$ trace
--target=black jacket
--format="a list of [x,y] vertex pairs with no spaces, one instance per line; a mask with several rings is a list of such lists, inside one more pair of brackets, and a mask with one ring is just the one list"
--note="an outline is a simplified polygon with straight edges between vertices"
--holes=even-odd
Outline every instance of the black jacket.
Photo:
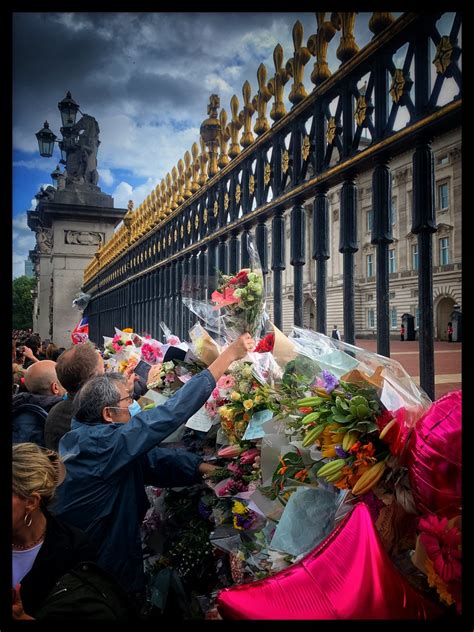
[[57,519],[45,509],[43,509],[47,522],[45,539],[32,567],[21,582],[21,596],[25,612],[34,617],[37,610],[48,595],[59,578],[77,564],[83,561],[96,561],[97,551],[87,535],[81,530]]
[[46,447],[53,450],[58,451],[59,442],[63,435],[71,430],[71,424],[74,396],[68,395],[67,399],[61,401],[53,406],[50,410],[46,419],[44,430],[44,439]]
[[22,392],[14,396],[12,400],[12,443],[32,442],[44,447],[44,428],[45,420],[50,409],[56,404],[62,400],[62,397],[57,395],[43,395],[26,392]]

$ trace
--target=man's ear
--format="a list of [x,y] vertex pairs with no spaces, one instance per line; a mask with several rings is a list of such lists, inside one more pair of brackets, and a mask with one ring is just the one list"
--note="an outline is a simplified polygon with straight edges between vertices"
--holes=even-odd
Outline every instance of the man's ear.
[[105,407],[102,411],[102,418],[105,424],[106,423],[113,423],[114,421],[109,407]]
[[58,382],[54,381],[51,384],[51,392],[55,395],[61,395],[62,393],[62,386],[60,386]]

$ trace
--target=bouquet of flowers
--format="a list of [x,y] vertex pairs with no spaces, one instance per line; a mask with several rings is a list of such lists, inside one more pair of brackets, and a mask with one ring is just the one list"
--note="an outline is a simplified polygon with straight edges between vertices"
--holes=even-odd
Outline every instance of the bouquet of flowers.
[[249,332],[254,338],[258,338],[265,319],[265,297],[263,275],[258,254],[250,238],[248,244],[250,267],[242,269],[235,275],[229,275],[219,272],[216,290],[212,294],[210,303],[196,299],[190,295],[195,285],[188,280],[184,281],[182,291],[183,303],[200,318],[204,321],[207,329],[223,335],[229,343],[235,340],[244,333]]
[[229,443],[237,443],[243,438],[253,414],[269,408],[270,400],[270,387],[256,379],[250,362],[236,362],[229,373],[222,376],[218,381],[216,387],[212,392],[211,397],[205,405],[208,414],[212,417],[219,415],[222,429]]
[[221,274],[220,281],[217,288],[211,296],[215,309],[220,309],[222,313],[222,319],[226,334],[229,338],[234,339],[247,331],[254,337],[258,335],[262,322],[262,315],[265,303],[263,285],[263,276],[259,273],[248,268],[242,270],[235,276]]

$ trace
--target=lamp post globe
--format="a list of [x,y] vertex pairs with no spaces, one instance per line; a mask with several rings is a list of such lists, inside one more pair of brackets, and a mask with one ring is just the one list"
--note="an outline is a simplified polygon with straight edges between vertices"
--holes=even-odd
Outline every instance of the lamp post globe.
[[39,152],[42,157],[51,157],[53,154],[54,143],[57,137],[49,128],[49,124],[46,120],[42,129],[35,134],[38,141]]
[[79,104],[76,103],[72,97],[70,91],[68,91],[64,99],[58,103],[58,108],[60,111],[62,122],[62,126],[66,128],[71,127],[75,124],[76,120],[77,113],[79,109]]

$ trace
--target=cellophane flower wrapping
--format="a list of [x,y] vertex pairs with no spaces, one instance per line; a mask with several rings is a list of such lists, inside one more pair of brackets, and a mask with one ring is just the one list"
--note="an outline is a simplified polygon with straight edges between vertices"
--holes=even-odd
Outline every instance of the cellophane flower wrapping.
[[248,268],[243,268],[235,274],[218,273],[216,290],[212,292],[210,301],[197,300],[193,295],[193,288],[197,285],[188,279],[183,284],[182,295],[184,304],[204,322],[205,327],[209,330],[223,335],[228,342],[232,342],[244,333],[248,332],[257,340],[260,336],[260,332],[264,323],[265,303],[265,292],[263,274],[258,254],[250,237],[247,244],[250,264]]

